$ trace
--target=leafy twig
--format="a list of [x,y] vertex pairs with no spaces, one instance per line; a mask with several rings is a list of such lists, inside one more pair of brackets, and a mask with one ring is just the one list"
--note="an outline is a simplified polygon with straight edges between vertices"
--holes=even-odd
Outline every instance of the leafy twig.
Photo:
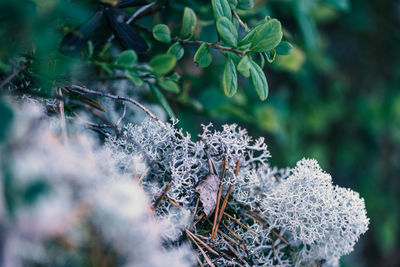
[[219,45],[215,43],[211,43],[207,42],[199,41],[179,40],[176,40],[176,42],[178,42],[182,44],[191,45],[202,45],[204,42],[208,47],[212,48],[217,49],[221,51],[228,51],[233,52],[239,55],[243,55],[242,56],[246,54],[247,50],[239,50],[235,48],[231,47],[227,47]]

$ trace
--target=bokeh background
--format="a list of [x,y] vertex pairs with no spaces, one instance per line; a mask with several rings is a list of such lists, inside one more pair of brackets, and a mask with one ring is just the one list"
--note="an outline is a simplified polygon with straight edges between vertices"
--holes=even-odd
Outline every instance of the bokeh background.
[[[270,89],[268,99],[262,103],[246,79],[240,80],[238,95],[228,99],[221,88],[221,78],[224,60],[218,52],[214,54],[213,64],[205,69],[200,69],[192,62],[197,46],[185,47],[185,56],[175,68],[182,76],[181,92],[177,95],[166,93],[166,97],[180,121],[179,125],[195,137],[200,129],[200,124],[212,122],[217,126],[234,122],[247,129],[253,137],[264,136],[272,154],[271,163],[280,167],[292,166],[303,157],[315,158],[326,171],[330,173],[337,184],[355,189],[365,198],[368,215],[371,219],[370,230],[363,236],[352,254],[343,258],[342,266],[400,266],[400,55],[400,1],[391,0],[256,0],[254,9],[240,14],[250,26],[266,15],[278,18],[285,29],[284,38],[295,46],[290,55],[278,57],[273,64],[267,64],[265,69]],[[93,1],[22,0],[18,1],[0,0],[0,71],[6,72],[14,58],[24,51],[33,52],[24,55],[25,59],[34,54],[35,60],[31,68],[34,77],[46,77],[46,81],[37,80],[44,88],[49,87],[48,80],[79,79],[83,76],[94,75],[93,71],[83,72],[86,63],[76,58],[68,58],[58,54],[58,45],[63,35],[72,27],[85,20],[93,10]],[[217,38],[210,11],[209,1],[170,1],[164,11],[137,21],[143,26],[149,28],[156,23],[168,23],[172,28],[181,18],[182,10],[185,5],[192,7],[197,13],[201,22],[195,38],[212,42]],[[153,53],[166,51],[168,47],[162,44],[151,47]],[[157,103],[157,99],[150,94],[143,97],[148,101]],[[94,36],[109,35],[105,28]],[[141,55],[140,61],[149,60],[149,55]]]

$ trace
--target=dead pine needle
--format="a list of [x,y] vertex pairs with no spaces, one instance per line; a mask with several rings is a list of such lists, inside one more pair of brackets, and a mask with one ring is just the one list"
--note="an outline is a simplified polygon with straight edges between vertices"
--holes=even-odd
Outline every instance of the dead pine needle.
[[234,218],[234,217],[230,215],[225,212],[224,211],[224,215],[231,219],[240,226],[251,232],[256,235],[258,235],[260,234],[256,232],[246,225],[241,222],[236,218]]
[[217,256],[220,256],[218,252],[217,252],[208,245],[198,237],[196,235],[192,233],[188,230],[186,230],[189,235],[190,235],[206,248],[208,250],[212,253]]
[[[223,214],[226,208],[226,207],[229,197],[232,187],[235,181],[235,179],[233,179],[230,184],[222,205],[219,213],[218,216],[215,226],[215,233],[216,233],[219,227],[219,225],[222,219]],[[240,160],[241,159],[238,159],[236,165],[235,171],[234,173],[236,179],[239,170]],[[213,239],[213,237],[211,237],[211,242]]]
[[185,231],[185,232],[189,239],[196,245],[207,262],[210,266],[215,267],[215,266],[207,255],[201,247],[192,236],[188,233],[190,231],[186,230]]
[[155,210],[157,208],[161,201],[164,197],[168,191],[172,184],[172,181],[170,181],[165,187],[161,194],[154,204],[153,206],[153,210]]
[[222,163],[222,168],[221,179],[217,197],[217,201],[214,214],[214,218],[211,237],[211,241],[212,243],[214,239],[216,234],[217,224],[218,215],[219,207],[222,195],[222,191],[223,183],[226,171],[226,159],[224,156]]

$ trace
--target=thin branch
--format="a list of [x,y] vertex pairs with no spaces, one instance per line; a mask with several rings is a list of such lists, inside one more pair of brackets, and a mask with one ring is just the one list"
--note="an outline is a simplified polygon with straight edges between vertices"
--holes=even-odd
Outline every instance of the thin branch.
[[243,22],[239,16],[236,11],[232,10],[232,13],[238,21],[240,25],[244,28],[246,32],[248,32],[248,28],[247,25]]
[[122,101],[123,108],[123,112],[121,116],[117,121],[115,125],[118,126],[124,118],[126,116],[127,108],[126,104],[123,102]]
[[129,97],[125,97],[102,92],[86,88],[81,86],[75,85],[71,85],[70,88],[75,90],[89,94],[105,97],[112,99],[129,102],[135,105],[141,109],[146,113],[153,119],[159,123],[164,127],[166,127],[164,123],[157,117],[152,113],[145,107],[137,101]]
[[196,41],[180,40],[176,40],[176,42],[178,42],[182,44],[193,45],[202,45],[204,42],[208,47],[212,48],[217,49],[221,51],[228,51],[233,52],[239,55],[245,55],[248,50],[239,50],[231,47],[227,47],[219,45],[215,43],[212,43],[200,41]]

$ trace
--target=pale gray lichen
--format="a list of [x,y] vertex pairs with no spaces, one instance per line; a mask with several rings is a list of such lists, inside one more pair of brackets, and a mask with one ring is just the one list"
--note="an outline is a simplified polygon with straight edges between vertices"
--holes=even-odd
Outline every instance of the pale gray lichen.
[[[0,222],[1,234],[1,250],[0,265],[7,267],[30,266],[36,265],[47,266],[80,266],[87,264],[97,265],[96,261],[107,261],[115,266],[191,266],[193,262],[191,251],[185,243],[167,248],[163,245],[165,238],[165,225],[170,223],[154,219],[148,199],[142,188],[130,173],[120,171],[117,163],[110,155],[108,150],[97,144],[90,135],[72,132],[67,143],[62,142],[57,133],[57,128],[38,106],[30,104],[17,107],[15,122],[7,141],[0,149],[1,183],[5,192]],[[143,173],[144,163],[137,157],[133,157],[131,163],[139,173]],[[87,247],[93,250],[91,255]]]
[[[7,257],[1,259],[4,266],[17,266],[27,262],[58,266],[67,260],[77,264],[84,260],[80,246],[85,246],[93,234],[87,232],[87,227],[94,229],[98,242],[110,245],[113,255],[119,255],[123,259],[118,266],[185,266],[193,264],[185,239],[185,228],[209,239],[211,235],[212,216],[195,223],[203,211],[201,204],[193,215],[199,197],[196,188],[210,174],[208,159],[212,159],[220,175],[224,159],[226,163],[226,173],[222,188],[222,197],[226,195],[228,187],[232,185],[226,211],[232,218],[224,215],[215,239],[209,246],[219,252],[219,256],[206,252],[211,261],[217,266],[306,266],[318,263],[336,267],[341,256],[351,252],[360,235],[367,230],[369,221],[366,215],[364,200],[355,192],[333,185],[331,176],[323,172],[315,160],[304,159],[298,162],[295,168],[278,169],[269,165],[270,154],[262,138],[253,140],[246,131],[235,125],[224,125],[220,131],[213,129],[211,124],[204,126],[198,141],[194,141],[173,123],[162,125],[148,118],[139,124],[128,124],[123,126],[120,137],[109,135],[104,146],[97,144],[91,136],[84,134],[72,127],[68,144],[63,144],[54,133],[59,131],[57,121],[47,118],[35,104],[16,113],[18,123],[6,145],[0,149],[9,156],[1,159],[1,164],[7,167],[7,174],[13,177],[13,187],[23,192],[31,188],[39,190],[40,196],[29,206],[17,203],[14,219],[7,215],[10,211],[9,199],[3,200],[1,226],[4,234],[3,247]],[[71,252],[57,244],[59,235],[79,248]],[[206,263],[202,254],[195,247],[200,261]],[[169,189],[161,199],[167,184],[171,184]],[[236,177],[234,173],[239,160],[239,171]],[[56,246],[47,247],[50,239]],[[9,184],[3,183],[1,187],[9,189]]]
[[[124,151],[129,158],[130,151],[142,151],[152,167],[148,175],[142,182],[145,189],[155,200],[171,180],[173,184],[167,194],[168,198],[178,202],[184,210],[194,210],[197,197],[195,190],[197,184],[206,178],[210,171],[207,162],[208,154],[219,170],[225,157],[227,168],[223,189],[224,194],[232,181],[233,183],[229,205],[230,212],[238,214],[240,220],[246,227],[239,226],[236,222],[230,219],[225,219],[222,231],[229,235],[224,226],[234,231],[246,245],[246,249],[233,245],[241,257],[234,259],[210,256],[215,265],[228,266],[238,264],[265,266],[295,266],[304,264],[315,263],[320,260],[334,266],[342,255],[349,253],[360,235],[367,230],[368,223],[363,200],[353,191],[332,186],[331,177],[322,171],[315,160],[301,160],[294,169],[278,169],[269,165],[268,160],[270,154],[263,139],[253,140],[244,129],[240,129],[235,125],[224,125],[221,131],[212,130],[212,125],[203,126],[199,141],[194,142],[173,124],[168,124],[164,127],[154,121],[148,119],[139,125],[128,124],[124,129],[122,139],[110,138],[106,145],[111,149],[119,152]],[[212,245],[216,249],[229,252],[225,239],[216,237]],[[165,202],[157,208],[156,213],[166,218],[171,205]],[[235,164],[240,159],[240,170],[238,176],[234,176]],[[204,232],[203,226],[194,226],[194,232]],[[350,213],[355,216],[349,219]]]

